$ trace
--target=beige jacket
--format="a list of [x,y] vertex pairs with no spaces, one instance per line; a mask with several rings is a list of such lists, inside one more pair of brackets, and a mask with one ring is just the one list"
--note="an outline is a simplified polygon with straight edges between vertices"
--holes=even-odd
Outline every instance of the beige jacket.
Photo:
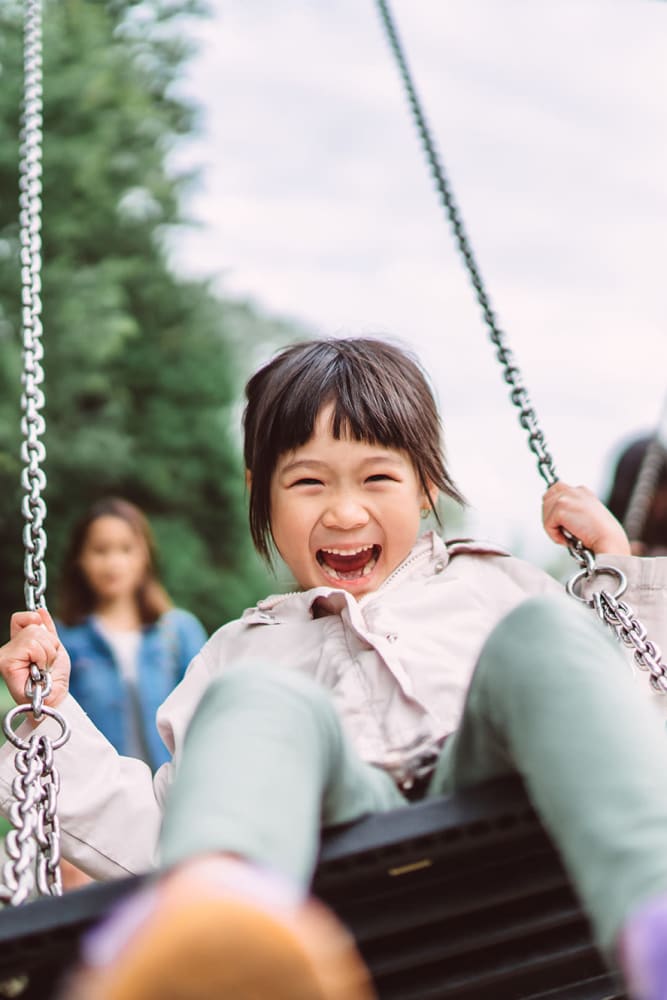
[[[472,542],[445,543],[431,532],[420,539],[408,558],[377,591],[357,601],[341,590],[322,588],[269,598],[216,632],[193,660],[185,677],[158,711],[158,725],[166,745],[178,761],[188,723],[210,680],[231,664],[248,665],[262,661],[305,672],[329,689],[348,733],[363,759],[385,765],[419,741],[441,740],[457,727],[470,679],[484,641],[499,620],[527,597],[544,593],[563,593],[563,587],[546,573],[495,548]],[[162,805],[173,773],[173,763],[164,765],[153,779],[143,762],[118,756],[70,696],[60,707],[72,726],[72,739],[55,754],[62,781],[59,806],[63,854],[95,877],[108,878],[145,870],[154,863]],[[667,559],[599,558],[626,571],[630,585],[625,596],[660,647],[667,650]],[[13,769],[11,746],[0,749],[0,810],[8,808]],[[647,678],[642,674],[639,681],[649,693]]]

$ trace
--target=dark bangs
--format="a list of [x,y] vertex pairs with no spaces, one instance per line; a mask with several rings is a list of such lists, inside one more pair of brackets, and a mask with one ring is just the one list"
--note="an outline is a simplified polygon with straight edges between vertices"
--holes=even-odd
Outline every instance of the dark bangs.
[[272,476],[280,456],[306,443],[312,435],[318,415],[324,406],[333,405],[332,432],[335,438],[350,437],[356,440],[401,450],[410,456],[424,490],[432,483],[442,492],[460,502],[462,497],[446,471],[442,449],[440,421],[433,395],[420,365],[407,351],[384,341],[364,338],[311,341],[288,347],[252,377],[246,387],[247,404],[244,416],[245,464],[251,475],[249,515],[253,541],[259,553],[270,560],[270,489]]

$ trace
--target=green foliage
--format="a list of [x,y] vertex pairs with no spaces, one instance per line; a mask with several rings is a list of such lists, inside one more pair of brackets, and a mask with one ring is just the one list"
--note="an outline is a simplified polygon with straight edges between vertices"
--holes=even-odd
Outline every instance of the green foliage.
[[[266,338],[283,344],[295,334],[289,328],[263,319],[251,306],[217,300],[205,282],[183,280],[170,271],[163,239],[180,225],[179,198],[187,177],[173,177],[165,166],[169,148],[196,125],[196,111],[172,96],[170,86],[188,52],[182,18],[199,7],[191,2],[46,0],[44,30],[44,218],[43,289],[46,390],[49,570],[57,569],[72,521],[92,499],[112,492],[142,505],[156,529],[166,584],[175,601],[199,614],[212,630],[271,587],[249,545],[238,431],[239,391],[245,372],[245,356]],[[4,572],[0,580],[0,628],[11,610],[22,604],[19,431],[20,336],[17,202],[18,122],[21,82],[20,3],[7,0],[0,9],[0,538]],[[49,593],[52,602],[56,587],[52,572]]]

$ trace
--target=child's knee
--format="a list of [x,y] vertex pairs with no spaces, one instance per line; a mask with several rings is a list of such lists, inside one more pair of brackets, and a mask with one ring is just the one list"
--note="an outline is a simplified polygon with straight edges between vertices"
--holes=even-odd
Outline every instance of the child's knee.
[[218,732],[233,733],[243,742],[252,742],[254,733],[261,734],[264,739],[270,732],[272,740],[285,741],[285,745],[296,743],[308,748],[308,753],[330,762],[338,760],[343,741],[341,725],[329,694],[317,682],[299,672],[262,664],[249,664],[227,670],[211,682],[202,697],[187,732],[186,742],[204,744]]
[[630,670],[615,639],[596,618],[592,610],[576,604],[564,595],[538,596],[523,602],[502,619],[490,635],[483,648],[479,663],[482,669],[492,668],[526,682],[536,673],[563,673],[565,680],[572,680],[572,672],[578,665],[587,672],[604,663],[604,670],[619,669],[630,677]]
[[504,641],[508,635],[514,635],[526,642],[540,642],[544,640],[553,640],[557,641],[565,635],[587,633],[601,639],[603,634],[599,623],[592,612],[565,595],[550,594],[530,598],[522,602],[502,619],[490,635],[490,640]]
[[202,704],[210,705],[211,712],[248,705],[259,707],[267,704],[274,710],[290,705],[304,706],[311,712],[318,714],[333,712],[328,693],[313,679],[295,670],[274,667],[265,663],[253,663],[229,669],[211,681],[202,699]]

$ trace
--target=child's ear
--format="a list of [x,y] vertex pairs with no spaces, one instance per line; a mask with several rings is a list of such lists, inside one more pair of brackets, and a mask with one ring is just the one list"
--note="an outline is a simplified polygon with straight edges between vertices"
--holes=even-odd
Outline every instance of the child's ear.
[[424,501],[431,509],[435,509],[439,496],[439,490],[436,485],[429,480],[426,480],[426,490],[423,497]]
[[252,485],[252,475],[250,470],[246,468],[245,473],[245,481],[247,490],[250,492]]

